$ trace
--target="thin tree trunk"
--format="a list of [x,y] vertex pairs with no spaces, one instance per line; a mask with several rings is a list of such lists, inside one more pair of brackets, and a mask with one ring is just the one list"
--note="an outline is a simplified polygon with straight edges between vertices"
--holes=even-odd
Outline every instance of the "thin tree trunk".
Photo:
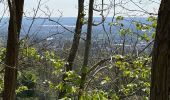
[[159,10],[158,17],[157,27],[156,32],[156,36],[153,51],[152,63],[151,76],[151,93],[150,100],[170,100],[170,0],[162,0],[161,3]]
[[80,86],[79,90],[80,88],[78,98],[80,99],[83,93],[83,91],[86,79],[87,67],[88,66],[89,54],[91,46],[91,39],[92,29],[93,15],[93,8],[94,0],[89,0],[89,6],[88,21],[87,32],[86,41],[85,48],[84,59],[82,68],[81,73],[82,71],[81,77],[81,81]]
[[17,70],[18,58],[19,42],[18,44],[19,39],[19,35],[21,27],[22,18],[23,10],[24,0],[8,0],[9,9],[10,13],[9,25],[8,30],[8,36],[6,52],[5,70],[4,81],[4,87],[3,100],[14,100],[15,98],[15,91],[17,79]]
[[[81,34],[84,18],[84,0],[78,0],[78,15],[76,25],[75,32],[72,45],[71,48],[67,61],[67,64],[65,65],[66,69],[66,72],[73,70],[72,69],[73,64],[76,56],[79,44]],[[65,88],[63,91],[62,89],[59,93],[59,98],[63,98],[65,96],[66,92]],[[64,87],[66,84],[65,77],[66,79],[67,75],[65,73],[62,78],[63,84]]]

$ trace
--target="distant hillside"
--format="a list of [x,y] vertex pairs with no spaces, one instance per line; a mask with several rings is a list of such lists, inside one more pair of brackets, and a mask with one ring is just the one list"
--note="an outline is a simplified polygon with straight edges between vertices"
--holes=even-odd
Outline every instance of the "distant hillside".
[[[23,21],[21,33],[21,37],[24,37],[28,32],[30,36],[33,36],[37,38],[43,38],[53,34],[57,34],[56,36],[60,38],[62,37],[64,39],[71,39],[73,35],[74,34],[64,29],[63,26],[68,29],[74,32],[75,27],[76,19],[75,17],[65,17],[63,18],[52,18],[52,20],[58,21],[61,25],[58,24],[54,22],[50,21],[47,19],[43,18],[39,18],[35,19],[33,25],[32,22],[32,18],[24,18]],[[119,36],[118,35],[120,28],[116,26],[112,26],[111,28],[112,30],[112,34],[106,34],[106,32],[110,33],[110,26],[112,21],[112,17],[111,19],[110,17],[106,19],[104,23],[105,30],[104,30],[102,25],[96,26],[93,27],[93,37],[96,38],[107,38],[107,35],[109,35],[109,37],[116,37],[118,40]],[[132,30],[133,32],[137,32],[135,25],[132,23],[135,21],[143,23],[149,24],[146,17],[140,18],[142,17],[135,17],[131,18],[125,17],[124,20],[118,22],[124,24],[124,28],[128,28]],[[5,35],[6,36],[8,24],[8,18],[3,18],[0,24],[0,35],[3,36]],[[101,18],[99,17],[95,17],[94,20],[95,23],[99,23],[101,20]],[[83,29],[83,33],[87,32],[86,31],[86,25],[84,25]],[[30,29],[30,25],[32,24],[32,26]],[[115,20],[114,21],[115,23]]]

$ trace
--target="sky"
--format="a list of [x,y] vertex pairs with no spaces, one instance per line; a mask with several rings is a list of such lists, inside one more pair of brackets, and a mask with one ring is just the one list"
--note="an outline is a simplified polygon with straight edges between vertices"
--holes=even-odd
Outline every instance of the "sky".
[[[64,17],[76,17],[77,15],[77,1],[79,0],[41,0],[40,7],[41,10],[39,10],[37,16],[42,17],[46,16],[44,12],[48,15],[50,14],[53,17],[58,17],[62,15]],[[125,14],[130,15],[142,15],[141,10],[142,7],[144,10],[152,13],[157,13],[157,11],[159,7],[160,0],[134,0],[132,1],[136,3],[140,6],[140,8],[129,0],[116,0],[118,4],[120,3],[124,3],[123,5],[126,9],[125,8],[124,10],[121,6],[117,6],[116,11],[116,12],[120,14],[121,13],[125,15]],[[25,0],[25,8],[24,6],[25,15],[30,17],[33,16],[34,12],[37,8],[38,2],[40,0]],[[4,10],[4,6],[1,2],[0,4],[0,15],[2,16]],[[107,16],[113,16],[113,9],[111,9],[110,12],[106,12],[104,13],[109,15]],[[104,0],[106,4],[110,4],[113,0]],[[95,12],[94,15],[95,16],[99,16],[100,13]],[[97,1],[95,2],[99,4],[102,1],[100,0],[95,0]],[[127,11],[127,9],[128,9],[133,10],[140,10],[140,11]],[[88,0],[85,0],[85,5],[88,5]],[[111,5],[109,6],[105,7],[107,8],[113,6]],[[6,13],[5,16],[7,16],[10,14]],[[136,2],[141,1],[138,3]],[[86,8],[87,10],[87,7]]]
[[[47,8],[45,7],[49,7],[50,11],[51,13],[52,11],[52,16],[58,16],[56,15],[60,16],[61,14],[60,12],[64,13],[63,14],[63,16],[68,16],[72,17],[76,15],[77,15],[77,3],[76,1],[78,0],[42,0],[42,1],[41,5],[42,4],[41,8],[46,11],[47,11]],[[25,10],[28,11],[32,12],[32,9],[37,7],[38,4],[36,3],[40,0],[26,0],[25,5],[25,7],[26,5]]]

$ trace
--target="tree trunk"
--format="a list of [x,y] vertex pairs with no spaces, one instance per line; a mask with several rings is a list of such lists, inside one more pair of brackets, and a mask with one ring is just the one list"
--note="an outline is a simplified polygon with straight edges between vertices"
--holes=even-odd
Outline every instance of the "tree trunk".
[[[67,60],[67,64],[65,65],[66,69],[66,72],[73,70],[72,69],[73,64],[75,59],[79,44],[81,34],[84,18],[84,0],[78,0],[78,15],[76,23],[75,33],[74,36],[73,41],[69,55]],[[59,93],[59,98],[63,98],[65,96],[66,92],[65,88],[63,91],[62,89]],[[62,78],[63,84],[64,87],[66,84],[65,77],[66,79],[67,75],[65,73]]]
[[82,68],[81,73],[82,71],[81,77],[81,81],[80,86],[79,90],[80,89],[78,97],[80,99],[83,93],[83,91],[86,79],[87,67],[88,65],[89,55],[91,44],[91,39],[92,29],[93,15],[93,8],[94,0],[89,0],[89,6],[88,21],[87,32],[85,48],[84,59]]
[[15,91],[17,79],[17,65],[18,61],[19,43],[19,35],[21,27],[22,18],[23,10],[24,0],[12,0],[12,3],[11,0],[8,0],[9,9],[10,13],[10,16],[8,30],[8,36],[6,52],[5,70],[4,81],[4,87],[3,100],[14,100],[15,98]]
[[162,0],[161,3],[159,10],[158,17],[157,27],[156,32],[156,36],[153,51],[152,63],[151,76],[151,94],[150,99],[153,100],[169,100],[170,98],[170,0]]
[[73,40],[73,42],[70,52],[70,54],[69,54],[67,62],[69,64],[66,64],[66,71],[71,71],[72,69],[73,63],[76,56],[77,50],[78,50],[79,42],[81,34],[83,24],[84,18],[84,0],[79,0],[78,2],[79,6],[78,11],[78,15],[77,19],[75,32]]

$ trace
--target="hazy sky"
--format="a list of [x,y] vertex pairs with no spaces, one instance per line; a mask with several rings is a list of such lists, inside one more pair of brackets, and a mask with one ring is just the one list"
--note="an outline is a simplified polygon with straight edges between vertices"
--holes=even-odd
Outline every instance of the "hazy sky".
[[[76,1],[78,0],[42,0],[42,1],[41,5],[42,4],[41,8],[46,11],[47,11],[47,8],[45,7],[49,7],[49,9],[53,12],[52,14],[53,16],[60,15],[59,11],[63,13],[63,16],[75,16],[77,13],[77,3]],[[32,11],[32,8],[36,8],[37,4],[38,6],[37,2],[40,0],[26,0],[25,5],[25,10],[28,11]]]
[[[49,11],[50,9],[51,15],[51,16],[56,17],[60,16],[61,14],[60,12],[62,12],[62,14],[64,17],[73,17],[77,16],[77,0],[41,0],[41,4],[40,9],[42,9],[38,11],[38,16],[42,16],[41,17],[45,16],[44,12],[43,11],[47,12],[49,15]],[[122,5],[127,9],[124,9],[121,7],[117,7],[116,9],[117,13],[125,13],[131,15],[139,15],[143,13],[137,11],[135,12],[131,12],[126,10],[128,9],[133,10],[141,10],[138,6],[131,2],[132,0],[116,0],[118,4],[119,3],[121,2],[126,4]],[[149,12],[156,13],[159,7],[159,4],[160,0],[133,0],[135,2],[140,1],[142,1],[138,3],[142,9],[144,9]],[[33,15],[33,11],[37,8],[38,2],[40,0],[25,0],[25,12],[26,16],[31,16]],[[0,4],[0,14],[1,16],[4,9],[4,8],[3,4]],[[106,5],[107,4],[110,4],[111,1],[114,1],[112,0],[105,0]],[[109,12],[109,16],[112,16],[113,14],[113,9]],[[89,4],[88,3],[87,0],[85,0],[85,5]],[[96,0],[97,3],[99,3],[102,1],[100,0]],[[95,16],[99,16],[99,13],[95,13]],[[49,10],[46,10],[48,9],[49,7]],[[8,14],[5,15],[8,16]],[[157,3],[152,3],[155,2]],[[127,3],[128,2],[130,3]]]

